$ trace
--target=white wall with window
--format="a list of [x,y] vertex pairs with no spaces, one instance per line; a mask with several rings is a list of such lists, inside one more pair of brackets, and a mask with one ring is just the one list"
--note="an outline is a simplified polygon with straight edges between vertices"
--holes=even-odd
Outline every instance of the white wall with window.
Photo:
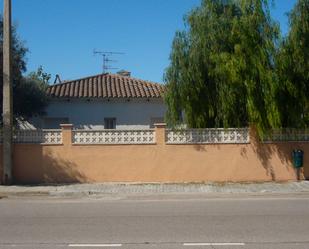
[[58,99],[56,100],[52,100],[46,110],[46,115],[42,119],[42,128],[59,128],[59,123],[72,123],[75,128],[86,129],[147,129],[152,128],[154,123],[163,122],[166,109],[162,99],[129,99],[131,100],[121,99],[99,100],[93,99],[89,100],[83,99],[72,99],[68,100]]
[[57,129],[59,128],[59,124],[65,124],[69,123],[69,118],[65,117],[44,117],[42,121],[43,122],[43,126],[45,129],[45,127],[49,129]]

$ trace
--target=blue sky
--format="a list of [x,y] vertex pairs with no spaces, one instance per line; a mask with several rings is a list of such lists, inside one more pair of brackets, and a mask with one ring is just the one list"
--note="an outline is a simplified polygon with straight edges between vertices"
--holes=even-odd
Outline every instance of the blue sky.
[[[52,82],[56,74],[60,74],[61,79],[74,79],[97,74],[102,72],[102,61],[101,57],[93,55],[93,49],[108,51],[117,51],[125,53],[124,55],[116,55],[111,59],[118,60],[112,66],[130,71],[134,77],[157,82],[162,82],[163,74],[169,63],[169,55],[175,31],[183,28],[183,16],[192,8],[199,5],[200,0],[12,0],[13,21],[17,26],[19,35],[29,49],[27,60],[28,71],[36,70],[40,64],[47,72],[52,74]],[[284,14],[292,8],[297,0],[275,0],[275,7],[272,11],[273,18],[280,22],[283,33],[287,33],[287,18]],[[0,0],[2,13],[3,1]]]

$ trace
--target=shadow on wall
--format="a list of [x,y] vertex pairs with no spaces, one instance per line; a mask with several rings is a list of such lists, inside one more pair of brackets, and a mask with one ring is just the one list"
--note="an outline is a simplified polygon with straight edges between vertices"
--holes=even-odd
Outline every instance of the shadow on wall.
[[[309,179],[309,143],[293,142],[287,142],[265,143],[261,142],[254,127],[250,128],[250,144],[240,146],[240,156],[248,159],[248,153],[251,149],[263,168],[272,181],[277,181],[281,179],[283,175],[279,176],[278,171],[282,171],[284,168],[284,172],[288,172],[298,180]],[[304,155],[304,167],[297,170],[293,168],[292,157],[292,151],[295,149],[301,149],[305,152]],[[196,151],[203,152],[207,152],[207,146],[197,144],[193,146]],[[224,148],[225,145],[213,144],[211,145],[219,150]]]
[[306,150],[301,143],[293,142],[287,142],[265,143],[261,142],[258,138],[258,136],[255,136],[255,140],[251,141],[254,151],[257,155],[268,175],[270,175],[272,180],[276,181],[277,179],[274,167],[272,163],[273,161],[272,159],[277,156],[281,163],[282,167],[286,167],[287,170],[294,170],[295,174],[297,174],[297,179],[300,180],[309,178],[307,167],[308,162],[304,160],[304,168],[296,172],[296,169],[292,168],[293,165],[292,160],[292,151],[295,149],[299,149]]
[[45,162],[43,163],[44,167],[43,181],[47,183],[81,183],[86,182],[86,178],[82,173],[77,170],[77,168],[76,164],[68,160],[60,159],[62,158],[54,156],[49,152],[48,152],[44,154],[43,159]]
[[276,145],[273,145],[262,143],[257,140],[256,140],[252,143],[254,152],[256,153],[259,159],[267,173],[267,175],[271,176],[271,180],[275,181],[277,180],[275,171],[271,161],[272,158],[277,152],[280,158],[280,159],[283,164],[281,165],[286,165],[286,163],[289,163],[290,159],[287,154],[286,154],[275,146]]
[[38,145],[16,145],[15,148],[15,154],[14,169],[13,173],[14,177],[14,182],[17,184],[41,184],[47,183],[51,184],[66,183],[80,183],[87,182],[86,177],[82,173],[77,170],[76,164],[68,160],[63,159],[55,154],[51,153],[46,146]]

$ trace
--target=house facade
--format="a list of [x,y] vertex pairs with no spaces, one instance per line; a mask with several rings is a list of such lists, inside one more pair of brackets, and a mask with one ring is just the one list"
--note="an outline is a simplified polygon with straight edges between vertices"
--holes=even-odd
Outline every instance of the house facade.
[[166,109],[162,96],[164,90],[164,86],[160,84],[133,78],[128,75],[112,74],[100,74],[94,76],[58,83],[49,87],[47,91],[50,101],[44,116],[34,118],[32,121],[35,127],[47,129],[58,129],[62,123],[72,123],[76,129],[147,129],[152,128],[154,123],[163,122]]

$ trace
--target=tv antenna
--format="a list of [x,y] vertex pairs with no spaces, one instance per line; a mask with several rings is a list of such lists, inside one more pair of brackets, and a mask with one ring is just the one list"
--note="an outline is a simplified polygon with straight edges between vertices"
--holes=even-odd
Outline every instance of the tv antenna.
[[110,64],[112,62],[117,62],[117,60],[114,60],[110,59],[111,56],[116,55],[121,55],[125,54],[120,52],[102,51],[98,51],[95,49],[94,48],[93,53],[94,55],[98,55],[102,56],[102,70],[103,74],[107,73],[109,69],[117,69],[119,68],[111,67]]

